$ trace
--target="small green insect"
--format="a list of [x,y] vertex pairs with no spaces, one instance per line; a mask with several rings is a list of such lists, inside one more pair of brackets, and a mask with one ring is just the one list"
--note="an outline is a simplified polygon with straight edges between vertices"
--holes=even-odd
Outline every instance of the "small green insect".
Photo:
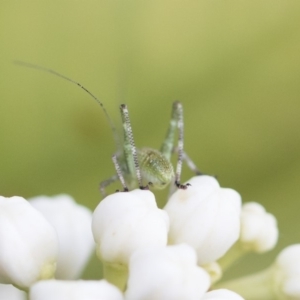
[[[120,181],[125,192],[137,186],[141,189],[149,189],[149,187],[156,189],[162,189],[172,182],[171,190],[174,186],[180,189],[186,189],[190,184],[181,184],[180,180],[183,160],[185,161],[190,169],[197,175],[202,174],[193,162],[183,150],[184,140],[184,134],[183,111],[182,104],[178,101],[174,102],[172,107],[171,118],[165,139],[162,144],[160,150],[146,148],[136,149],[128,109],[125,104],[120,105],[120,109],[122,120],[124,134],[123,145],[121,145],[117,131],[102,102],[81,84],[53,70],[36,65],[24,62],[16,61],[15,63],[19,65],[47,72],[62,78],[78,86],[90,95],[101,107],[112,129],[117,149],[116,153],[112,157],[116,173],[108,179],[100,183],[100,191],[104,197],[106,194],[104,189],[114,182]],[[178,155],[175,173],[170,159],[174,152]],[[174,146],[175,134],[178,129],[178,138],[177,145]]]

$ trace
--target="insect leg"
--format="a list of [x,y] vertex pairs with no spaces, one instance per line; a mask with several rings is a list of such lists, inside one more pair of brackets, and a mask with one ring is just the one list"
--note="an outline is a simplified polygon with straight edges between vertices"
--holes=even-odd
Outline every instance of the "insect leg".
[[199,170],[195,164],[191,159],[186,153],[186,152],[183,151],[183,159],[186,163],[190,170],[194,172],[197,175],[203,175],[203,173]]
[[[201,176],[199,175],[205,175],[198,169],[196,165],[190,158],[184,150],[183,152],[183,157],[182,155],[183,161],[185,161],[190,170],[195,173],[195,174]],[[168,199],[175,191],[175,187],[172,185],[171,185],[169,190],[169,194]],[[178,153],[178,148],[179,147],[175,146],[172,152],[174,153]]]
[[100,183],[99,188],[103,198],[106,196],[106,190],[105,192],[106,187],[118,180],[119,180],[119,179],[118,175],[115,175],[109,178],[110,179],[105,180]]
[[174,145],[175,133],[177,127],[178,111],[177,107],[179,102],[174,102],[173,104],[170,122],[166,137],[162,145],[161,144],[160,152],[170,161],[173,150]]
[[[203,173],[198,169],[196,165],[187,154],[184,150],[183,152],[183,156],[182,154],[183,161],[185,161],[190,170],[196,174],[197,175],[203,175]],[[178,153],[178,147],[174,147],[173,150],[174,153]]]
[[178,129],[178,142],[177,149],[178,157],[175,175],[175,184],[178,188],[182,189],[186,189],[189,184],[182,185],[180,182],[180,178],[182,169],[183,155],[184,135],[183,112],[182,104],[178,101],[173,103],[172,113],[169,127],[166,138],[161,147],[161,151],[166,158],[170,160],[174,144],[175,130]]
[[117,173],[117,177],[120,181],[123,187],[124,192],[125,191],[128,191],[128,188],[125,182],[125,180],[123,176],[121,168],[117,160],[117,156],[115,153],[112,157],[113,162],[115,167],[115,169]]
[[142,182],[141,171],[139,165],[137,152],[134,141],[133,134],[130,121],[129,114],[127,107],[124,103],[120,107],[122,118],[124,133],[124,153],[126,162],[129,172],[132,177],[137,179],[139,187],[142,189],[148,188],[143,186]]

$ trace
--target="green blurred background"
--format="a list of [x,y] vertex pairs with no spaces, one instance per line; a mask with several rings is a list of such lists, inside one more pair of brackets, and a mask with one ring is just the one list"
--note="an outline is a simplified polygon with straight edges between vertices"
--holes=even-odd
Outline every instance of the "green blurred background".
[[[300,178],[300,141],[299,137],[300,117],[300,1],[124,1],[109,1],[2,1],[0,5],[0,121],[0,186],[1,196],[21,195],[25,197],[47,194],[70,193],[77,201],[94,209],[101,198],[98,189],[99,182],[114,174],[111,159],[114,147],[111,131],[101,109],[82,90],[67,82],[45,73],[15,66],[11,61],[18,59],[52,68],[80,82],[102,99],[113,120],[120,126],[119,104],[124,102],[128,104],[137,146],[159,147],[164,137],[170,116],[171,104],[176,98],[184,104],[185,130],[185,149],[204,173],[218,175],[221,185],[231,187],[240,192],[244,201],[258,201],[277,216],[280,229],[279,246],[270,254],[250,257],[232,269],[231,276],[263,268],[270,263],[281,248],[291,243],[299,242]],[[97,278],[99,274],[99,263],[93,258],[84,278]],[[166,198],[166,191],[156,193],[161,204]],[[186,169],[182,177],[187,180],[192,174]],[[120,186],[114,185],[111,192]]]

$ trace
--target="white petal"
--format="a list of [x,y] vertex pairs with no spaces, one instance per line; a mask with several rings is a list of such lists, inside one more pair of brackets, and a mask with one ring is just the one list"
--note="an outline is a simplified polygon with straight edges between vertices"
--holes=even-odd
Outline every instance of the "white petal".
[[129,271],[128,289],[125,294],[127,300],[154,300],[158,299],[171,300],[177,300],[186,299],[193,300],[200,299],[203,294],[208,290],[210,283],[209,275],[202,268],[198,267],[196,263],[197,259],[195,251],[188,245],[175,245],[177,246],[159,247],[151,247],[138,250],[133,254],[130,260]]
[[10,198],[0,197],[0,239],[1,243],[0,252],[0,282],[5,283],[10,283],[22,287],[27,287],[36,281],[43,278],[49,278],[53,276],[55,271],[58,247],[58,242],[56,232],[50,223],[45,219],[43,215],[31,206],[24,198],[18,197],[14,197]]
[[79,277],[91,254],[95,246],[91,230],[92,214],[89,209],[76,203],[72,197],[63,194],[51,197],[41,196],[30,199],[30,203],[45,216],[48,221],[54,226],[58,235],[59,243],[59,254],[57,264],[57,268],[55,277],[58,279],[75,279]]
[[204,296],[201,300],[209,300],[207,299],[214,300],[245,300],[241,296],[234,292],[226,289],[217,289],[219,290],[214,290],[207,293]]
[[152,192],[143,190],[133,190],[135,191],[117,193],[110,195],[100,202],[93,215],[92,230],[97,246],[97,255],[104,261],[110,263],[128,264],[129,258],[134,251],[142,247],[157,245],[166,245],[167,241],[167,236],[169,225],[169,220],[167,214],[162,210],[158,209]]
[[82,281],[84,280],[72,281],[48,280],[46,281],[41,281],[33,285],[30,290],[30,300],[123,300],[123,295],[116,287],[104,280],[96,281]]
[[186,190],[178,190],[173,194],[164,208],[170,217],[170,225],[169,240],[172,244],[185,243],[189,244],[196,250],[198,257],[198,263],[202,265],[210,263],[223,256],[238,238],[240,231],[241,196],[235,191],[227,188],[221,188],[215,178],[208,176],[197,176],[188,181],[192,185]]
[[26,300],[26,293],[20,290],[9,284],[0,284],[0,299],[3,300]]

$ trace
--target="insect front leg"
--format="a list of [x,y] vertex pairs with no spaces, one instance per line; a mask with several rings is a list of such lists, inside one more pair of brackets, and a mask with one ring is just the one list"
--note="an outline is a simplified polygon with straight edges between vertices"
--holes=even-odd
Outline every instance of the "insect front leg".
[[165,139],[161,147],[161,153],[169,160],[171,159],[172,151],[173,153],[175,134],[177,128],[178,132],[178,136],[177,151],[178,156],[175,174],[175,184],[178,188],[182,189],[186,189],[189,185],[188,183],[184,185],[180,183],[180,179],[182,168],[183,155],[184,135],[183,110],[182,104],[178,101],[173,103],[171,118],[168,131]]
[[119,160],[122,154],[120,151],[118,151],[112,156],[112,160],[117,174],[114,175],[108,179],[101,182],[100,185],[100,191],[104,199],[105,195],[106,197],[106,193],[105,189],[110,185],[115,182],[119,180],[121,183],[123,187],[123,191],[128,191],[128,190],[122,171],[123,171],[118,160],[119,157]]
[[125,181],[124,177],[122,173],[122,170],[119,164],[117,159],[117,155],[115,153],[112,157],[113,162],[115,167],[115,169],[117,173],[117,177],[120,181],[123,187],[123,191],[126,192],[128,191],[128,188]]
[[110,185],[118,180],[119,180],[119,178],[117,174],[115,175],[114,175],[108,179],[101,182],[99,186],[99,188],[103,198],[106,196],[106,188]]

